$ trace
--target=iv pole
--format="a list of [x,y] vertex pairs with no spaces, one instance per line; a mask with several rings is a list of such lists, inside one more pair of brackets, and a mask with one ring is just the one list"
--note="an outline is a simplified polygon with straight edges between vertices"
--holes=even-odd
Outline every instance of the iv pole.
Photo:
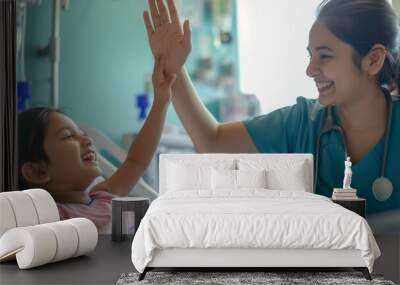
[[60,53],[60,15],[61,5],[63,9],[68,9],[69,0],[53,0],[52,34],[50,40],[48,44],[45,48],[39,49],[39,55],[43,55],[50,56],[51,62],[51,105],[54,109],[59,107],[59,75]]
[[51,90],[52,98],[51,102],[53,108],[59,108],[59,70],[60,48],[60,7],[61,3],[60,0],[53,0],[53,19],[52,28],[53,26],[52,32],[53,30],[51,41],[51,58],[52,64],[51,68],[52,74]]

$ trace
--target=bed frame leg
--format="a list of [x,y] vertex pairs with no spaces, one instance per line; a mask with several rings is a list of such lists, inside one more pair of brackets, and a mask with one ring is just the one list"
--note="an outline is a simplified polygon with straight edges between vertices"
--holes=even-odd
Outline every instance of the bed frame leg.
[[372,280],[371,276],[367,267],[358,267],[353,269],[356,269],[354,270],[360,271],[362,272],[365,278],[366,279],[368,280]]
[[138,278],[138,281],[142,281],[145,277],[146,273],[148,272],[148,268],[146,267],[142,273],[141,272]]

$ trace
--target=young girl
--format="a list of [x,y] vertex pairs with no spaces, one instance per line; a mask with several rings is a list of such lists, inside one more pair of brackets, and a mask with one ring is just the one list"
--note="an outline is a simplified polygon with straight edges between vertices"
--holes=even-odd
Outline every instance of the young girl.
[[[178,14],[173,0],[167,0],[167,7],[162,0],[149,0],[150,12],[144,12],[144,20],[148,33],[150,48],[155,56],[163,55],[167,57],[166,72],[177,73],[177,79],[173,87],[174,95],[172,99],[175,109],[198,151],[203,152],[212,152],[313,153],[319,170],[315,172],[316,182],[315,193],[331,197],[333,188],[342,186],[344,169],[343,164],[347,153],[353,164],[352,186],[358,190],[357,195],[367,200],[367,213],[370,218],[372,214],[395,212],[400,209],[400,167],[400,101],[390,95],[390,91],[396,90],[400,77],[400,42],[399,21],[388,0],[323,0],[319,7],[316,19],[310,31],[308,48],[310,59],[306,74],[315,81],[318,100],[297,97],[297,103],[247,121],[220,124],[211,116],[199,99],[184,66],[186,60],[191,51],[191,34],[188,20],[181,26]],[[373,191],[374,181],[381,176],[391,181],[393,191]],[[326,132],[321,136],[326,121],[328,110],[332,110],[333,121],[341,127],[342,133],[337,130]],[[289,55],[282,53],[275,56],[284,58]],[[287,84],[292,84],[293,78],[287,77]],[[261,34],[257,36],[269,38],[267,34]],[[308,96],[300,91],[298,96]],[[271,42],[271,46],[281,43]],[[266,83],[274,78],[266,78]],[[400,232],[400,222],[396,225]],[[262,97],[269,94],[257,94]]]
[[[166,76],[164,72],[165,60],[159,56],[155,62],[153,74],[154,100],[149,116],[139,134],[131,146],[126,159],[119,169],[108,179],[99,183],[92,182],[101,175],[101,170],[98,165],[97,154],[92,139],[80,130],[74,121],[60,111],[47,108],[35,108],[19,114],[18,120],[19,128],[19,185],[21,190],[34,187],[46,189],[53,197],[57,203],[61,219],[67,219],[75,217],[85,217],[91,219],[96,225],[100,233],[109,233],[111,222],[111,199],[116,196],[126,196],[142,175],[150,162],[159,141],[165,119],[166,112],[171,98],[171,87],[175,80],[175,75]],[[85,191],[90,184],[95,184],[90,191]]]

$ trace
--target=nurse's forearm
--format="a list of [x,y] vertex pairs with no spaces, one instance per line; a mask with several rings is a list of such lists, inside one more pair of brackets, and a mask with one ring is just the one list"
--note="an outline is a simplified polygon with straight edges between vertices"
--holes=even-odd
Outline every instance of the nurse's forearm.
[[173,86],[173,92],[172,101],[175,109],[178,115],[190,137],[197,151],[202,153],[207,152],[212,152],[217,142],[218,127],[219,125],[215,119],[200,100],[185,68],[183,67],[177,75],[177,78]]

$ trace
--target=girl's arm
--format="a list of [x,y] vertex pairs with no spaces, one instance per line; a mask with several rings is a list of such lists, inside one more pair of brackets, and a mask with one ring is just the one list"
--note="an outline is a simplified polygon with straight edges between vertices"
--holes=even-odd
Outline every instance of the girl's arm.
[[166,72],[172,74],[177,74],[177,80],[173,87],[173,91],[174,95],[172,99],[173,103],[178,115],[191,138],[195,147],[198,152],[258,152],[242,122],[238,122],[225,124],[219,124],[207,110],[200,100],[184,67],[183,67],[186,60],[191,51],[191,34],[189,20],[185,21],[182,28],[179,18],[178,13],[173,0],[167,0],[167,7],[162,0],[149,0],[149,4],[150,12],[144,12],[144,20],[148,36],[150,48],[155,57],[162,55],[166,57]]
[[96,185],[93,190],[103,190],[119,196],[127,196],[137,182],[143,174],[151,161],[160,139],[165,120],[167,109],[170,102],[171,94],[171,88],[177,76],[173,75],[168,76],[164,74],[164,69],[165,61],[161,58],[157,58],[155,64],[153,74],[154,100],[148,117],[138,135],[131,145],[126,159],[116,172],[107,180]]

